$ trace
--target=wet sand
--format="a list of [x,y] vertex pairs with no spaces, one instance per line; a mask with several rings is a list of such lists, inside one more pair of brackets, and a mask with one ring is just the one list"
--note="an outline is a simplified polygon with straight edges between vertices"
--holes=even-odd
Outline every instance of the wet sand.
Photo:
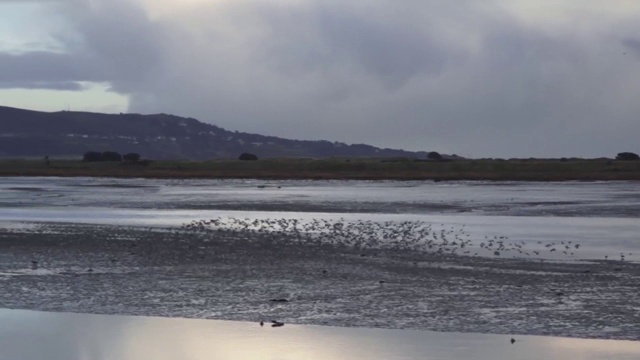
[[[297,243],[294,238],[264,234],[221,231],[210,233],[124,226],[38,223],[16,228],[0,228],[0,307],[5,308],[107,314],[160,316],[253,321],[277,319],[286,323],[340,326],[508,334],[546,335],[591,338],[640,340],[640,299],[636,296],[640,283],[640,264],[616,261],[558,262],[540,260],[488,258],[448,255],[420,254],[406,250],[356,250],[327,244]],[[37,261],[37,269],[32,269],[32,261]]]

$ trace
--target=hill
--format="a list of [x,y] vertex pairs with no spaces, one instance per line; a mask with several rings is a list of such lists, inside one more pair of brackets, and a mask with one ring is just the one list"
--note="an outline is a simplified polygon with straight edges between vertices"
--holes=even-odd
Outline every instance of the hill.
[[69,111],[43,112],[0,106],[0,156],[5,158],[50,156],[79,158],[87,151],[116,151],[121,153],[136,152],[145,158],[161,159],[203,160],[217,158],[236,158],[243,152],[254,153],[261,158],[290,157],[307,157],[316,158],[339,157],[412,157],[426,158],[427,153],[381,148],[363,144],[350,145],[338,142],[293,140],[270,136],[232,131],[194,119],[165,114],[144,115],[140,114],[111,114]]

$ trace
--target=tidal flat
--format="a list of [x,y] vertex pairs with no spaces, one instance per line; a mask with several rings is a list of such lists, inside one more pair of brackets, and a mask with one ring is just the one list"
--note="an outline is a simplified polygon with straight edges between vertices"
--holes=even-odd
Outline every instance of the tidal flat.
[[161,180],[94,178],[1,178],[0,189],[0,307],[10,309],[235,320],[253,322],[277,320],[289,324],[524,335],[544,335],[640,341],[639,263],[640,201],[637,182],[589,182],[555,183],[314,181],[208,180]]
[[104,225],[35,223],[21,229],[6,229],[0,232],[0,305],[4,308],[88,313],[238,320],[254,322],[275,320],[296,324],[508,334],[546,335],[589,338],[640,340],[640,301],[636,295],[640,279],[640,267],[637,263],[601,260],[566,262],[416,253],[408,250],[354,250],[336,246],[304,244],[268,234],[246,234],[234,231],[210,233]]

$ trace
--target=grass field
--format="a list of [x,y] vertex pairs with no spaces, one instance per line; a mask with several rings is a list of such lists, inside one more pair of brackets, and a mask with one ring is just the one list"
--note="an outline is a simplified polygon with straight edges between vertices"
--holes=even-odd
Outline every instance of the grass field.
[[262,159],[257,161],[217,160],[196,162],[188,161],[154,161],[147,166],[134,164],[107,162],[84,162],[77,160],[60,160],[52,159],[47,166],[43,160],[0,160],[0,176],[64,176],[125,177],[160,178],[250,178],[273,179],[304,179],[435,180],[507,180],[540,181],[591,180],[640,180],[640,161],[623,161],[604,159],[512,159],[508,160],[490,159],[446,161],[415,161],[411,159],[390,159],[335,158],[331,159]]

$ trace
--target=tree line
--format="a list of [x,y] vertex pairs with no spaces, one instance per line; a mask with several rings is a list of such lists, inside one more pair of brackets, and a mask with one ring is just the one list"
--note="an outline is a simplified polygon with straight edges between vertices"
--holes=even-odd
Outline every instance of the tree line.
[[94,151],[89,151],[84,153],[82,161],[89,162],[123,162],[132,163],[151,162],[147,160],[140,161],[140,155],[137,153],[127,153],[123,155],[117,152],[113,151],[106,151],[102,152]]
[[[110,151],[99,152],[95,151],[89,151],[84,154],[82,161],[89,162],[117,162],[138,163],[150,163],[150,160],[146,160],[140,161],[140,155],[137,153],[129,153],[122,155],[118,152]],[[640,156],[638,154],[630,152],[622,152],[617,154],[615,160],[640,160]],[[437,152],[433,151],[428,153],[427,158],[429,160],[442,161],[446,159],[443,156]],[[243,153],[239,156],[239,160],[252,161],[258,160],[258,158],[255,154],[247,153]],[[44,160],[48,162],[48,156]],[[567,160],[565,157],[560,160]]]

